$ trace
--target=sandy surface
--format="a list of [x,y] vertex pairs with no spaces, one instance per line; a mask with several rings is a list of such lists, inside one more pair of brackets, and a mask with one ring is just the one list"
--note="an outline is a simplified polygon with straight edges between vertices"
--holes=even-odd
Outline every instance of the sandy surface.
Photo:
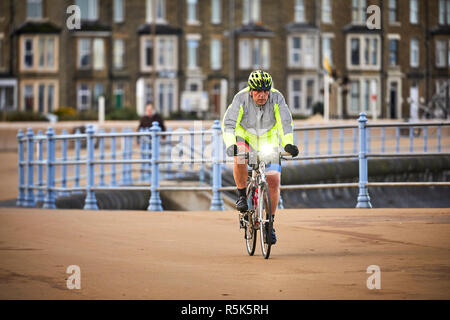
[[[248,257],[235,212],[176,212],[74,211],[51,211],[39,209],[0,209],[0,299],[450,299],[450,209],[350,209],[282,210],[276,217],[277,242],[269,260],[263,260],[258,243],[256,256]],[[78,265],[81,270],[81,290],[70,290],[66,288],[67,268],[71,265]],[[381,272],[381,289],[368,290],[366,284],[369,275],[366,271],[369,265],[379,265]]]

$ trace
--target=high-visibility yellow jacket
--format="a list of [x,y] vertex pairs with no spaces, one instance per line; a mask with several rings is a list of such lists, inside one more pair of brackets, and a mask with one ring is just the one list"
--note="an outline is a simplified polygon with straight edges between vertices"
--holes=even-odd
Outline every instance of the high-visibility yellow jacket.
[[271,89],[268,100],[265,105],[261,107],[257,105],[249,94],[251,88],[247,87],[236,94],[231,105],[226,110],[222,123],[222,128],[223,138],[227,148],[236,143],[236,137],[241,137],[255,150],[259,151],[261,146],[269,144],[276,147],[280,146],[280,140],[283,147],[287,144],[293,144],[293,123],[292,116],[281,92],[273,88]]

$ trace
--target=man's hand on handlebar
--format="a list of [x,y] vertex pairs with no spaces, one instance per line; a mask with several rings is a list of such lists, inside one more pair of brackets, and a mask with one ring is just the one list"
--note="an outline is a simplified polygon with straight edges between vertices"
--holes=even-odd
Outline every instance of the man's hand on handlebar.
[[293,157],[294,157],[298,156],[299,152],[299,150],[297,146],[291,144],[287,144],[284,148],[286,152],[287,152]]

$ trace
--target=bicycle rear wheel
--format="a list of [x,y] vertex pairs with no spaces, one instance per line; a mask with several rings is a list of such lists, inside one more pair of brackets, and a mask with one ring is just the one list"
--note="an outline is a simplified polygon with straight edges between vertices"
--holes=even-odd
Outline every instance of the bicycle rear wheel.
[[257,239],[257,233],[255,229],[254,228],[254,218],[255,220],[254,210],[252,210],[253,206],[252,191],[252,184],[248,184],[247,189],[247,197],[248,205],[249,209],[246,214],[248,215],[247,221],[244,221],[245,227],[245,238],[247,251],[250,256],[253,256],[255,251]]
[[271,209],[270,194],[267,183],[260,187],[258,201],[258,206],[257,210],[258,214],[258,218],[260,222],[260,239],[262,254],[266,260],[270,256],[272,241],[272,237],[273,219]]

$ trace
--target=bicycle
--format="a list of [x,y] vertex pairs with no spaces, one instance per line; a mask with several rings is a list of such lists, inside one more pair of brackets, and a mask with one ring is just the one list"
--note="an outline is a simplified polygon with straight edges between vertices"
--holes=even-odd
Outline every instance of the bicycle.
[[257,234],[259,229],[262,255],[268,260],[271,250],[272,240],[273,218],[271,210],[270,193],[265,174],[266,166],[275,161],[288,160],[285,156],[291,156],[286,152],[278,152],[278,157],[275,156],[275,152],[271,149],[269,152],[265,151],[249,153],[250,152],[240,153],[236,156],[243,157],[249,161],[249,166],[252,168],[246,191],[248,204],[248,212],[240,213],[239,217],[240,229],[245,229],[244,235],[247,251],[250,256],[254,255],[257,239]]

